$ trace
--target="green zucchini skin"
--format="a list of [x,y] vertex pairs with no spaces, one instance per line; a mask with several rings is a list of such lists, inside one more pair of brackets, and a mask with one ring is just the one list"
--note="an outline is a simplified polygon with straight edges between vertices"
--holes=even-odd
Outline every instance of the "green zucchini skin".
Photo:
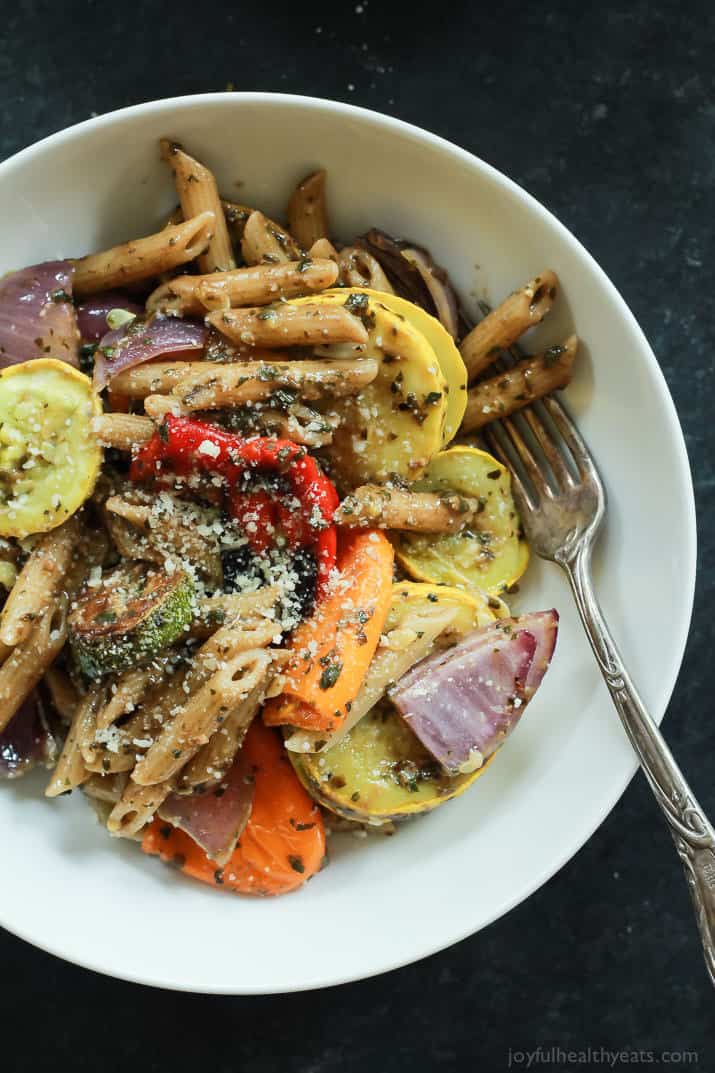
[[74,660],[79,671],[88,678],[97,679],[107,674],[121,672],[146,663],[182,637],[193,618],[194,586],[190,577],[181,570],[169,575],[160,568],[137,562],[128,567],[121,566],[105,575],[99,588],[86,587],[69,619],[69,638]]

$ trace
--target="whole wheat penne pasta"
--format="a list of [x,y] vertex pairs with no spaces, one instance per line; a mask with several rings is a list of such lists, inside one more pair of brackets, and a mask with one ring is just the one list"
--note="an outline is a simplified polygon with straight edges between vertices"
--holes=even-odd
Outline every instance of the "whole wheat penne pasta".
[[287,210],[289,231],[306,251],[318,240],[329,235],[325,190],[326,184],[326,170],[320,169],[310,174],[298,184],[289,201]]
[[342,284],[352,287],[365,287],[386,293],[394,293],[394,288],[376,258],[368,251],[362,248],[353,246],[343,248],[338,255],[338,263],[340,270],[340,280]]
[[319,345],[331,343],[352,343],[358,345],[366,345],[368,338],[367,330],[358,318],[342,305],[329,305],[308,302],[298,305],[284,304],[272,307],[237,309],[211,312],[205,320],[232,342],[251,346],[278,347],[300,345]]
[[241,252],[246,265],[256,265],[262,263],[278,263],[299,260],[303,254],[303,250],[289,233],[259,211],[254,211],[245,223],[241,240]]
[[307,258],[301,261],[275,265],[265,264],[237,270],[220,278],[202,279],[196,290],[196,295],[202,307],[209,310],[224,309],[239,306],[257,306],[270,304],[280,298],[287,298],[323,290],[333,285],[338,278],[338,269],[333,261],[325,259],[312,261]]
[[203,212],[197,216],[144,238],[137,239],[116,247],[74,260],[73,294],[80,297],[100,291],[123,287],[161,274],[190,261],[206,250],[214,232],[216,218],[213,212]]
[[43,681],[48,690],[52,706],[63,721],[69,723],[73,718],[80,699],[80,695],[68,674],[56,666],[50,666],[45,673]]
[[122,772],[108,775],[96,774],[90,775],[82,785],[84,793],[96,800],[114,804],[120,800],[128,781],[128,773]]
[[199,255],[197,263],[200,272],[226,271],[236,267],[232,246],[214,174],[207,167],[184,151],[181,145],[162,138],[160,145],[162,158],[172,169],[184,219],[189,219],[207,211],[213,212],[215,217],[215,227],[206,252]]
[[0,732],[5,728],[24,700],[42,677],[64,646],[67,635],[67,598],[64,592],[56,595],[33,625],[31,632],[21,643],[14,647],[0,667]]
[[478,510],[479,502],[456,494],[444,496],[436,493],[409,491],[377,485],[365,485],[357,488],[341,502],[335,517],[336,523],[348,527],[373,527],[420,532],[455,532],[464,526]]
[[[161,363],[129,370],[121,375],[123,389],[130,398],[144,398],[145,408],[154,421],[159,421],[166,411],[181,413],[241,406],[270,398],[281,388],[294,389],[304,401],[326,397],[342,397],[356,394],[377,376],[378,363],[372,358],[311,361],[230,363],[226,365],[206,362]],[[170,392],[169,401],[154,405],[150,400],[163,395]]]
[[314,242],[308,251],[308,256],[312,259],[316,259],[321,258],[333,260],[337,263],[338,259],[338,253],[331,241],[327,238],[320,238]]
[[497,419],[507,416],[532,402],[533,400],[565,386],[571,381],[572,368],[578,345],[578,338],[573,334],[562,345],[550,347],[542,354],[522,360],[505,372],[481,382],[469,390],[466,412],[461,427],[461,432],[472,432]]
[[294,442],[312,448],[316,448],[327,445],[332,441],[334,432],[340,423],[340,417],[336,414],[323,414],[306,405],[297,402],[291,404],[286,411],[266,407],[250,408],[245,411],[246,425],[246,433],[269,435],[290,439]]
[[541,322],[551,308],[557,293],[559,282],[555,273],[547,269],[519,290],[515,291],[473,328],[460,344],[460,352],[467,368],[469,381],[474,379],[494,362],[500,353],[512,346],[527,329]]
[[62,751],[45,792],[46,797],[54,797],[72,790],[87,780],[90,775],[82,757],[80,742],[95,725],[96,712],[103,699],[104,687],[97,687],[86,694],[78,705],[68,732]]
[[248,728],[263,702],[265,695],[265,689],[269,676],[269,670],[264,677],[241,703],[229,713],[223,723],[211,736],[208,742],[200,748],[194,757],[179,774],[177,782],[178,792],[189,792],[199,786],[208,786],[220,781],[231,766],[242,743]]
[[[279,591],[277,586],[265,586],[253,592],[240,592],[206,597],[198,602],[197,616],[192,625],[191,637],[211,637],[221,626],[229,625],[237,620],[251,624],[264,620],[271,621],[271,614],[278,600]],[[275,624],[274,631],[279,628]]]
[[107,829],[113,835],[123,837],[136,837],[145,825],[151,821],[160,806],[173,789],[172,783],[167,781],[158,785],[140,786],[130,780],[126,785],[122,794],[107,818]]
[[105,413],[92,419],[92,429],[99,443],[103,446],[125,451],[131,451],[134,447],[143,445],[150,440],[156,429],[154,422],[149,418],[139,415],[119,413]]
[[133,711],[139,704],[149,688],[158,682],[164,680],[166,673],[166,661],[158,659],[147,667],[131,669],[115,677],[109,688],[107,701],[98,711],[96,719],[97,730],[102,730],[111,726],[121,717]]
[[192,695],[170,723],[163,727],[145,755],[137,764],[132,773],[132,781],[142,786],[155,785],[173,777],[196,753],[228,716],[255,688],[266,672],[272,656],[264,650],[260,649],[240,653],[222,663],[221,667]]
[[105,512],[121,517],[145,536],[149,546],[158,552],[162,561],[171,560],[175,563],[189,563],[198,570],[205,582],[213,589],[221,586],[223,579],[220,554],[217,539],[203,532],[202,518],[189,507],[175,500],[173,512],[157,512],[149,504],[134,501],[117,495],[108,498],[105,504]]
[[278,264],[260,264],[227,272],[219,272],[206,276],[181,276],[162,284],[149,297],[146,304],[148,310],[190,316],[203,316],[206,311],[241,306],[259,306],[269,304],[279,299],[320,291],[334,284],[338,274],[336,265],[332,261],[324,259],[306,259]]
[[356,394],[376,377],[379,365],[374,358],[362,358],[355,360],[295,361],[282,364],[234,363],[224,366],[204,367],[183,377],[172,390],[172,395],[178,399],[184,412],[239,406],[271,397],[281,387],[294,389],[305,401],[326,397],[343,397]]
[[95,773],[106,774],[130,771],[134,766],[139,748],[124,727],[111,726],[101,729],[94,723],[78,743],[83,762],[87,771]]
[[79,523],[74,515],[58,527],[43,535],[29,556],[7,598],[0,617],[0,642],[8,646],[18,645],[31,633],[34,624],[53,598],[67,572],[76,549],[79,535]]

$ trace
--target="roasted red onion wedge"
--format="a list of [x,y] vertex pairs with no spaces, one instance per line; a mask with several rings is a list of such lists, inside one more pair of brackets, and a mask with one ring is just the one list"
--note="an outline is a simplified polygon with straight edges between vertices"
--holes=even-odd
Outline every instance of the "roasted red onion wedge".
[[16,778],[25,774],[38,764],[49,765],[56,759],[57,749],[55,741],[48,727],[39,697],[34,691],[23,703],[5,729],[0,734],[0,778]]
[[178,355],[206,348],[207,328],[198,323],[174,317],[157,315],[145,321],[135,320],[123,327],[110,331],[103,336],[96,351],[94,369],[94,386],[97,391],[102,390],[110,380],[124,370],[165,355]]
[[120,291],[100,293],[77,306],[77,320],[80,336],[83,343],[96,343],[112,328],[107,320],[108,315],[117,309],[136,316],[143,314],[143,307],[134,302]]
[[220,782],[201,793],[196,792],[190,795],[173,794],[166,798],[159,810],[160,818],[173,826],[181,829],[193,839],[218,866],[225,864],[232,854],[251,814],[254,794],[254,780],[252,771],[240,752],[232,766]]
[[474,771],[501,745],[518,721],[525,707],[543,679],[555,647],[559,614],[552,610],[499,621],[472,633],[452,649],[434,654],[415,666],[390,692],[392,702],[423,745],[450,774]]
[[52,261],[29,267],[9,274],[0,280],[0,368],[39,358],[55,358],[77,367],[79,339],[76,313],[72,301],[72,265],[67,261]]

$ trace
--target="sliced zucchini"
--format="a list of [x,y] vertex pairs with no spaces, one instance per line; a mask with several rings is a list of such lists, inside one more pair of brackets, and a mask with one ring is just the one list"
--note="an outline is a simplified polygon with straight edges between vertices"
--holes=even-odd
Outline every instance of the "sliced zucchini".
[[327,752],[318,754],[288,754],[299,778],[312,797],[326,808],[348,819],[379,825],[400,820],[416,814],[429,811],[464,792],[486,769],[493,758],[489,758],[482,767],[470,773],[450,777],[423,747],[386,698],[377,705],[344,737]]
[[102,578],[98,585],[86,586],[69,618],[69,640],[76,664],[83,674],[93,679],[108,673],[120,672],[147,662],[182,637],[193,616],[194,588],[190,577],[182,571],[171,573],[145,563],[119,566]]
[[362,354],[379,359],[380,367],[376,379],[355,396],[331,401],[331,408],[343,417],[326,452],[338,476],[351,488],[364,483],[385,481],[393,476],[413,480],[423,472],[430,459],[441,447],[447,410],[446,382],[432,348],[422,333],[380,301],[359,292],[342,291],[293,301],[346,305],[363,320],[368,330],[369,340]]
[[423,477],[416,485],[417,489],[441,492],[452,491],[479,499],[483,507],[472,524],[453,534],[430,534],[394,533],[393,538],[397,559],[412,577],[423,581],[459,587],[468,591],[481,590],[491,596],[498,597],[512,586],[525,571],[529,560],[528,545],[521,534],[519,517],[512,497],[510,473],[494,457],[473,447],[457,446],[441,452],[432,459]]
[[88,378],[65,362],[43,358],[11,366],[0,372],[0,536],[22,537],[51,530],[74,513],[91,493],[101,466],[102,452],[91,430],[91,418],[101,412],[101,405]]
[[[446,383],[445,391],[447,405],[441,446],[446,446],[457,434],[466,410],[468,380],[466,367],[459,351],[452,338],[440,322],[420,307],[400,296],[364,288],[351,288],[348,293],[362,293],[366,294],[406,320],[422,334],[433,349]],[[346,290],[324,292],[329,294],[336,293],[345,295]]]

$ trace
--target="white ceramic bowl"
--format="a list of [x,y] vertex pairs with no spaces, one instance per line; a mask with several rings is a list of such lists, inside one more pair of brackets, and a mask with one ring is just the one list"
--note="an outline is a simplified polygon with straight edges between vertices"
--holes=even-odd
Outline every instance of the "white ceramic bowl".
[[[563,285],[555,310],[534,338],[557,342],[574,329],[584,341],[567,400],[596,456],[608,486],[609,514],[596,565],[598,592],[610,623],[653,715],[661,719],[676,679],[691,616],[695,569],[694,503],[685,447],[671,398],[649,346],[622,298],[582,246],[536,201],[490,166],[429,133],[377,114],[329,101],[268,94],[218,94],[150,103],[91,120],[40,142],[0,166],[0,271],[59,256],[77,255],[151,231],[175,201],[169,174],[158,158],[157,140],[164,135],[179,139],[215,170],[225,194],[280,215],[294,182],[316,165],[327,166],[334,233],[347,238],[373,225],[428,246],[471,305],[479,295],[497,300],[547,266],[557,270]],[[42,799],[39,776],[0,787],[3,863],[0,887],[0,923],[28,941],[79,964],[129,980],[192,991],[259,994],[313,988],[372,975],[421,958],[482,928],[528,896],[573,855],[613,807],[635,769],[634,758],[592,660],[566,586],[557,569],[534,560],[514,608],[557,607],[563,616],[555,661],[537,698],[489,772],[466,795],[386,839],[332,839],[329,868],[297,894],[277,900],[250,900],[212,891],[143,856],[136,845],[108,839],[79,794],[52,802]]]

